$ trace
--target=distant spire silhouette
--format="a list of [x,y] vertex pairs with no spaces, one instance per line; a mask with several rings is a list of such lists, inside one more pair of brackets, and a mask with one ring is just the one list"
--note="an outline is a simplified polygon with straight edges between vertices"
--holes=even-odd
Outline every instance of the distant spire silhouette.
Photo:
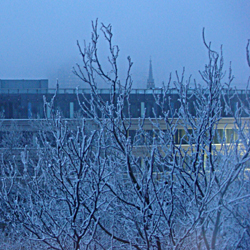
[[155,88],[154,80],[153,78],[152,65],[152,61],[150,56],[149,74],[147,82],[147,88],[150,89]]

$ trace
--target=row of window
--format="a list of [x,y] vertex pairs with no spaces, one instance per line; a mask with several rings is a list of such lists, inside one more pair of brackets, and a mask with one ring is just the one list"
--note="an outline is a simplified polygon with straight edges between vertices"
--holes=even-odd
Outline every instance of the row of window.
[[[160,136],[159,132],[155,132],[152,130],[147,130],[146,133],[141,134],[139,133],[135,130],[130,130],[128,136],[130,136],[131,140],[137,144],[140,145],[147,143],[151,144],[153,138],[163,141],[167,142],[169,138],[167,137],[170,135],[163,130]],[[211,136],[213,136],[213,143],[216,144],[221,144],[222,142],[229,143],[236,141],[238,139],[238,135],[234,129],[217,129],[216,131],[215,129],[215,134]],[[188,129],[188,133],[183,129],[177,129],[173,137],[173,139],[175,144],[194,144],[196,143],[194,135],[192,134],[192,130]],[[208,135],[204,135],[203,139],[204,138],[208,137]]]
[[[2,96],[0,100],[0,114],[3,114],[5,118],[10,119],[17,119],[44,118],[44,106],[43,99],[42,95],[33,95],[29,96],[27,95],[18,97],[13,95],[14,96]],[[156,101],[152,95],[130,95],[130,114],[133,118],[144,117],[151,117],[158,116],[162,116],[161,109],[156,103]],[[62,115],[66,118],[72,118],[76,117],[80,110],[80,106],[75,95],[58,95],[55,100],[55,108],[62,112]],[[164,109],[169,112],[169,116],[171,117],[175,115],[175,110],[178,110],[180,106],[180,103],[176,95],[171,97],[171,101],[165,102],[164,105]],[[188,109],[191,114],[195,114],[195,108],[192,101],[190,101]],[[237,108],[237,102],[232,103],[232,111],[235,112]],[[128,116],[127,104],[125,100],[124,114]],[[106,94],[103,98],[104,102],[109,101],[110,97]],[[222,109],[222,116],[224,117],[229,116],[229,114],[223,113]],[[50,100],[53,96],[49,96],[46,100]],[[48,116],[51,110],[47,110],[47,114]]]

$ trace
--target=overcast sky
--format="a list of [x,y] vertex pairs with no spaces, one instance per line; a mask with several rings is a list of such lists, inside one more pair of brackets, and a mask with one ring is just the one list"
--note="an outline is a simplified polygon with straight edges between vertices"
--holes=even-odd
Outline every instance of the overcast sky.
[[56,77],[62,78],[70,73],[72,67],[79,59],[79,54],[76,44],[77,39],[83,44],[84,40],[89,41],[91,32],[91,20],[98,18],[100,22],[112,24],[115,43],[119,45],[121,51],[119,62],[121,76],[123,80],[126,64],[126,58],[129,54],[134,62],[133,71],[134,87],[146,87],[150,55],[153,63],[153,75],[157,86],[161,86],[162,81],[167,81],[170,72],[181,71],[185,65],[187,78],[191,73],[199,82],[198,70],[202,70],[207,60],[207,53],[202,41],[202,28],[205,27],[207,41],[211,41],[213,49],[218,50],[223,43],[225,70],[228,69],[229,61],[232,61],[232,66],[235,77],[234,83],[239,87],[245,87],[250,71],[247,66],[245,50],[248,38],[250,38],[250,0],[138,0],[31,0],[0,0],[0,79],[32,79],[49,78],[50,86],[55,86]]

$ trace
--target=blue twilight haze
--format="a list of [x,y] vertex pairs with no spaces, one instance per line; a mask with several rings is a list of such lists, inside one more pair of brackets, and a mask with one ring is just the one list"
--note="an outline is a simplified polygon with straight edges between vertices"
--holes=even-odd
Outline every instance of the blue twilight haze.
[[[100,22],[107,24],[111,23],[113,27],[114,41],[120,48],[120,56],[119,63],[122,80],[124,76],[126,67],[126,58],[129,54],[134,62],[133,71],[134,87],[146,87],[147,81],[150,55],[152,59],[153,71],[156,86],[161,86],[161,81],[167,81],[170,72],[181,71],[185,65],[187,78],[191,73],[200,82],[198,70],[202,70],[207,60],[207,54],[202,41],[202,28],[206,27],[206,39],[212,42],[213,48],[218,51],[223,43],[223,48],[226,71],[231,60],[235,77],[234,84],[241,88],[246,86],[247,79],[250,74],[250,70],[247,66],[245,48],[250,35],[249,29],[250,25],[250,0],[212,0],[208,1],[202,0],[156,0],[152,1],[146,0],[127,1],[115,0],[65,0],[61,1],[55,0],[1,0],[0,5],[0,32],[1,36],[0,45],[0,79],[28,79],[49,78],[50,87],[54,87],[57,77],[63,86],[74,87],[79,84],[71,73],[71,68],[77,62],[81,62],[76,44],[77,39],[83,44],[84,40],[89,41],[91,30],[91,20],[98,18]],[[100,48],[101,55],[105,55],[105,49]],[[100,46],[106,46],[102,40]]]

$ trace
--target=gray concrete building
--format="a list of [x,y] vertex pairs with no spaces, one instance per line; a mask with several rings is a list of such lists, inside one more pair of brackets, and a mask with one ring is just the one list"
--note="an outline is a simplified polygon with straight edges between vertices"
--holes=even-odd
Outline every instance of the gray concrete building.
[[0,88],[3,89],[17,89],[21,90],[28,89],[48,89],[48,79],[29,80],[27,79],[18,80],[12,79],[0,79]]

